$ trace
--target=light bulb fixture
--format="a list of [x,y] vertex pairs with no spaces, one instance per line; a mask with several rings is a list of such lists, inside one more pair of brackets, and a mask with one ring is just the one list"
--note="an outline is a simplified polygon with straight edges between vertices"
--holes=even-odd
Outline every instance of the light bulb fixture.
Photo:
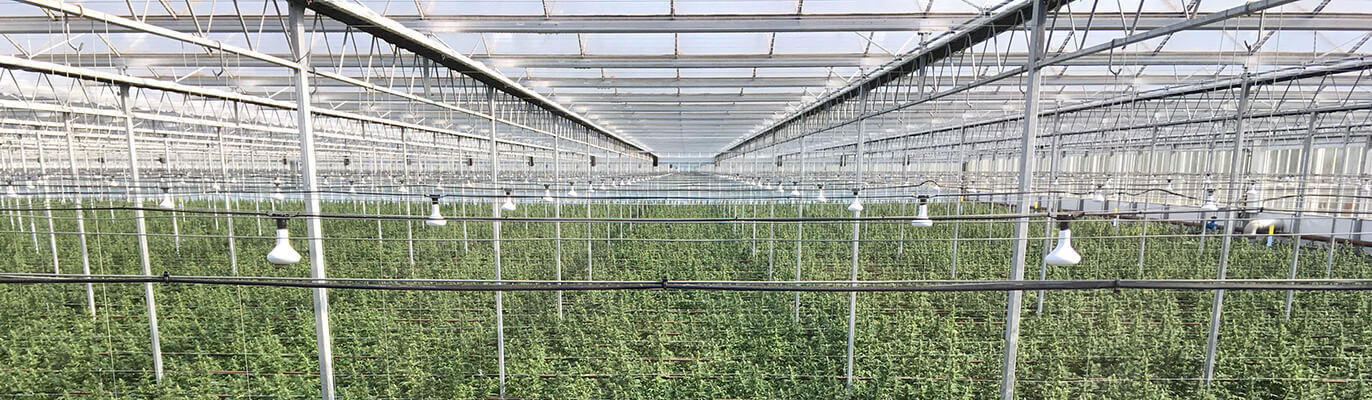
[[1217,211],[1219,208],[1215,200],[1214,195],[1215,189],[1207,189],[1207,193],[1203,203],[1200,208],[1206,211]]
[[440,212],[440,195],[434,194],[436,195],[430,195],[431,201],[431,213],[424,223],[428,226],[433,227],[438,227],[445,226],[447,222]]
[[279,179],[273,181],[274,189],[270,196],[274,200],[279,201],[283,201],[285,198],[284,194],[281,192],[280,187],[281,183]]
[[16,198],[20,197],[16,190],[14,185],[12,181],[10,181],[7,185],[7,196],[11,198]]
[[827,201],[824,190],[822,184],[818,184],[818,189],[819,193],[816,200],[822,203]]
[[553,197],[552,197],[549,184],[544,184],[545,190],[545,194],[543,198],[545,201],[552,202],[554,201]]
[[1172,179],[1168,178],[1166,182],[1167,182],[1166,190],[1169,192],[1173,192],[1174,190]]
[[587,193],[594,193],[595,191],[595,189],[593,181],[588,181],[588,186]]
[[848,205],[847,210],[854,212],[858,212],[863,211],[864,207],[860,199],[859,195],[859,191],[855,189],[853,192],[853,198],[852,202]]
[[792,197],[800,197],[801,195],[798,182],[793,182],[793,189],[791,193]]
[[1060,266],[1067,266],[1079,264],[1081,260],[1081,255],[1071,247],[1071,235],[1070,222],[1073,218],[1072,216],[1062,215],[1057,217],[1059,230],[1058,235],[1058,242],[1056,246],[1045,258],[1045,263],[1049,265]]
[[567,194],[570,197],[577,197],[578,195],[576,191],[574,185],[576,184],[573,182],[569,182],[569,190]]
[[506,211],[512,211],[516,210],[516,206],[512,199],[511,195],[511,191],[507,189],[505,192],[506,197],[504,203],[500,206],[501,210]]
[[919,203],[916,217],[912,221],[912,225],[916,227],[930,227],[933,225],[933,221],[928,217],[928,204],[929,196],[925,195],[919,195],[918,197]]
[[298,263],[301,259],[300,254],[293,249],[290,244],[290,236],[287,227],[287,223],[288,219],[284,217],[276,217],[277,228],[276,233],[276,243],[273,249],[267,255],[267,260],[273,264],[280,265],[288,265]]
[[169,187],[162,187],[163,194],[162,199],[159,203],[159,207],[170,210],[175,208],[175,204],[173,200],[172,196],[169,192]]

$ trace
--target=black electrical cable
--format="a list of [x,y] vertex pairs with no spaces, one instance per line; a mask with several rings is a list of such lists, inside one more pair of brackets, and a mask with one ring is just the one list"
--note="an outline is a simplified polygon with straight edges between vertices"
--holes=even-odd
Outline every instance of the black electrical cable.
[[1372,291],[1372,281],[1362,280],[1248,280],[1234,281],[1212,280],[1074,280],[994,281],[950,283],[935,283],[923,285],[867,283],[808,285],[737,282],[719,283],[674,282],[667,279],[655,282],[631,281],[548,283],[495,282],[481,283],[361,283],[355,280],[340,282],[326,280],[206,277],[188,276],[174,276],[165,273],[160,276],[50,276],[0,275],[0,285],[67,284],[125,284],[142,283],[342,289],[371,290],[480,292],[503,291],[604,291],[637,290],[725,291],[776,292],[979,292],[1045,290],[1061,291],[1072,290],[1202,290],[1301,291]]

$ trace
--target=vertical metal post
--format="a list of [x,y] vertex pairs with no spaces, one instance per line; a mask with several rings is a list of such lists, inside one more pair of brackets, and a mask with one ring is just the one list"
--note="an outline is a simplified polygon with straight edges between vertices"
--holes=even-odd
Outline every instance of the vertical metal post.
[[401,189],[402,195],[407,195],[400,200],[404,202],[404,209],[406,220],[407,247],[408,261],[411,268],[411,274],[415,265],[413,231],[413,221],[408,218],[412,213],[412,203],[408,197],[410,181],[410,154],[409,156],[406,128],[402,127],[399,129],[402,148],[402,175],[403,179]]
[[54,220],[52,215],[51,198],[47,181],[46,163],[43,145],[43,140],[41,131],[35,130],[35,135],[37,150],[37,159],[39,170],[40,183],[43,194],[44,217],[47,221],[49,245],[54,274],[60,274],[60,264],[55,237]]
[[[954,215],[958,217],[962,215],[966,190],[968,163],[966,159],[966,126],[965,124],[959,128],[958,162],[959,166],[959,194],[955,207]],[[956,279],[957,275],[958,259],[958,248],[961,222],[959,218],[954,221],[951,249],[950,279]]]
[[[804,196],[802,193],[802,197],[797,199],[797,215],[795,247],[795,270],[794,278],[797,282],[801,280],[802,274],[802,257],[804,228],[804,224],[801,220],[804,214]],[[800,144],[800,182],[806,182],[806,148],[805,137],[802,136],[799,140]],[[793,322],[799,322],[799,312],[801,292],[794,292],[794,301]]]
[[1348,147],[1352,128],[1346,128],[1341,145],[1334,148],[1335,154],[1340,154],[1338,170],[1332,174],[1335,180],[1335,188],[1333,198],[1334,206],[1330,218],[1330,228],[1327,245],[1326,269],[1325,278],[1331,278],[1336,252],[1338,247],[1337,238],[1339,216],[1343,203],[1342,193],[1344,189],[1342,175],[1348,170],[1351,151]]
[[[901,180],[903,186],[909,186],[909,169],[910,157],[909,152],[911,135],[902,140],[901,163]],[[904,252],[906,224],[902,223],[899,226],[897,256],[902,257]],[[907,202],[904,198],[900,198],[900,215],[906,215],[907,209]],[[898,192],[903,193],[910,188],[904,187]],[[901,123],[904,124],[903,118]]]
[[[307,42],[303,2],[289,2],[289,40],[297,66],[292,70],[297,104],[297,125],[300,135],[300,159],[302,188],[305,205],[309,262],[312,278],[322,283],[326,277],[325,258],[322,237],[321,208],[316,171],[315,138],[312,125],[311,94],[308,72],[310,46]],[[330,325],[328,307],[328,293],[326,288],[312,288],[321,392],[321,399],[330,400],[335,397]]]
[[[554,203],[555,263],[556,279],[559,283],[562,279],[562,269],[563,265],[562,254],[561,206],[561,193],[555,193],[552,197]],[[554,127],[553,148],[554,152],[553,159],[553,179],[549,191],[551,191],[555,188],[561,177],[560,172],[560,134],[562,125],[559,124]],[[563,293],[560,289],[556,294],[557,306],[557,314],[559,319],[563,318]]]
[[[25,197],[26,205],[28,209],[29,229],[35,255],[41,254],[41,252],[37,237],[35,221],[36,218],[33,209],[33,197],[31,193],[26,193]],[[33,178],[29,173],[29,168],[27,162],[27,158],[24,147],[22,137],[19,141],[20,164],[27,178],[31,183]],[[22,217],[23,213],[20,213],[20,224],[22,229],[23,222]]]
[[[1317,129],[1317,114],[1311,113],[1309,117],[1307,135],[1303,143],[1300,155],[1300,176],[1297,182],[1296,204],[1292,227],[1292,255],[1289,270],[1288,279],[1295,279],[1297,275],[1298,264],[1302,247],[1302,234],[1303,216],[1305,209],[1305,196],[1309,171],[1312,163],[1312,151],[1314,136]],[[1285,295],[1284,304],[1284,321],[1289,320],[1292,310],[1294,291],[1288,290]]]
[[[82,264],[82,274],[88,277],[91,273],[89,259],[89,255],[82,204],[82,196],[79,186],[73,199],[73,203]],[[73,184],[78,184],[81,176],[75,157],[74,133],[70,115],[63,113],[63,121],[66,139],[68,161]],[[85,284],[88,310],[93,317],[96,313],[93,286],[90,282]]]
[[[862,91],[858,98],[861,106],[856,127],[857,135],[855,169],[854,201],[857,201],[860,192],[863,188],[863,174],[865,143],[865,126],[868,95],[869,91]],[[851,395],[854,369],[856,309],[857,292],[852,290],[849,294],[848,330],[846,358],[846,370],[845,388]],[[850,276],[851,286],[857,286],[858,276],[859,246],[861,225],[857,218],[861,218],[862,210],[854,210],[853,215],[854,220],[851,227]]]
[[[1039,280],[1046,280],[1047,270],[1046,258],[1050,251],[1052,232],[1054,226],[1052,218],[1047,218],[1044,225],[1044,237],[1040,257],[1040,269]],[[1057,176],[1059,169],[1059,146],[1062,135],[1054,135],[1051,147],[1048,154],[1049,162],[1048,181],[1051,187],[1057,188],[1053,183]],[[1059,203],[1055,193],[1050,192],[1044,206],[1048,209],[1050,214],[1058,209]],[[1037,290],[1035,314],[1041,314],[1046,297],[1046,290]],[[1054,118],[1055,124],[1055,133],[1061,126],[1061,116]]]
[[[1144,203],[1143,208],[1145,211],[1141,216],[1141,232],[1137,262],[1138,274],[1138,279],[1144,279],[1144,269],[1146,249],[1146,236],[1148,232],[1148,227],[1149,213],[1147,212],[1151,197],[1151,192],[1146,192],[1144,196]],[[1151,186],[1154,180],[1154,158],[1156,153],[1157,141],[1159,134],[1159,128],[1155,126],[1152,130],[1152,135],[1146,163],[1146,169],[1149,185],[1148,191],[1152,189]]]
[[588,133],[587,137],[586,150],[587,160],[586,158],[587,174],[587,188],[584,192],[587,198],[585,202],[586,214],[587,221],[586,226],[587,271],[587,280],[593,280],[592,223],[589,221],[592,216],[592,206],[590,196],[594,191],[591,179],[593,176],[593,166],[590,161],[593,156],[591,152],[591,146]]
[[[1236,114],[1233,148],[1230,157],[1230,167],[1228,185],[1228,195],[1226,208],[1234,208],[1240,193],[1238,186],[1238,176],[1245,132],[1244,122],[1251,90],[1251,84],[1248,78],[1248,72],[1244,70],[1240,96]],[[1224,299],[1224,289],[1215,290],[1209,329],[1207,346],[1204,364],[1203,383],[1207,387],[1213,381],[1213,373]],[[1222,281],[1226,278],[1235,221],[1235,211],[1224,211],[1226,221],[1223,227],[1224,231],[1221,241],[1221,250],[1217,278]]]
[[[178,214],[175,208],[170,211],[172,228],[174,243],[174,249],[179,258],[180,252],[180,248],[179,225],[177,219]],[[164,176],[171,176],[170,166],[172,161],[170,146],[170,140],[168,135],[164,135],[164,163],[163,161]]]
[[[1047,11],[1042,1],[1034,0],[1032,17],[1029,23],[1030,37],[1026,78],[1026,99],[1024,119],[1024,131],[1021,139],[1018,196],[1018,212],[1022,213],[1029,208],[1030,197],[1026,194],[1031,192],[1034,166],[1036,141],[1039,132],[1040,68],[1039,62],[1043,51],[1044,29]],[[1018,348],[1021,307],[1023,292],[1015,289],[1008,294],[1004,355],[1001,389],[1001,400],[1013,399]],[[1029,220],[1026,216],[1015,219],[1014,233],[1015,237],[1010,280],[1016,281],[1023,280],[1028,239]]]
[[[238,275],[238,270],[234,226],[233,206],[230,200],[229,189],[228,185],[230,177],[227,166],[227,160],[223,132],[223,128],[216,129],[218,144],[218,150],[220,162],[221,175],[224,180],[222,196],[227,213],[225,219],[228,245],[229,257],[232,275]],[[234,103],[234,111],[235,125],[239,124],[238,113],[238,105]]]
[[[135,201],[134,213],[142,274],[146,276],[152,275],[147,237],[147,231],[141,195],[140,178],[135,138],[130,88],[126,85],[120,85],[119,91],[126,133],[130,164],[130,190]],[[156,382],[160,384],[164,375],[155,299],[152,283],[144,283],[145,304],[148,318],[154,373]]]
[[[504,331],[503,316],[503,291],[495,291],[496,332],[499,384],[499,396],[504,399],[506,392],[506,377]],[[500,169],[500,164],[498,156],[497,135],[496,96],[494,88],[488,88],[487,92],[488,108],[490,115],[490,139],[491,181],[493,187],[498,187],[501,183],[499,179]],[[492,223],[493,235],[493,250],[494,274],[497,281],[502,280],[501,261],[501,210],[501,201],[492,201],[492,214],[495,219]]]

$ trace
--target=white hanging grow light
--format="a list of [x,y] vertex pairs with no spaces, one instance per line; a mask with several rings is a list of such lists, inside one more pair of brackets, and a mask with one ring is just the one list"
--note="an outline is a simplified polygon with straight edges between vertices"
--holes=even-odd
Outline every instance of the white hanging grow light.
[[819,192],[816,200],[822,203],[827,201],[822,183],[816,186],[818,186],[818,192]]
[[576,197],[579,195],[576,191],[574,185],[576,184],[573,182],[569,182],[569,190],[567,194],[570,197]]
[[290,244],[290,236],[287,227],[288,218],[279,217],[275,219],[277,223],[276,238],[276,243],[274,247],[267,255],[267,260],[273,264],[282,265],[286,265],[298,263],[301,259],[300,254],[293,249]]
[[507,189],[505,192],[506,197],[505,200],[501,206],[501,210],[506,211],[512,211],[516,210],[516,206],[512,199],[511,195],[511,191]]
[[1045,258],[1045,263],[1049,265],[1060,266],[1067,266],[1079,264],[1081,260],[1081,256],[1071,245],[1071,235],[1070,224],[1071,216],[1058,216],[1059,224],[1058,242],[1056,246]]
[[861,201],[857,190],[855,189],[853,192],[853,198],[852,202],[848,205],[847,210],[854,212],[859,212],[864,210],[864,207]]
[[1262,208],[1262,199],[1260,199],[1260,193],[1257,182],[1252,182],[1245,194],[1248,201],[1247,207],[1255,209]]
[[278,178],[272,182],[274,186],[274,191],[270,194],[270,198],[277,201],[284,201],[285,197],[280,188],[282,181]]
[[791,196],[795,197],[799,197],[802,195],[799,191],[799,187],[798,182],[793,182],[793,189],[791,193]]
[[159,203],[159,207],[161,208],[170,210],[175,208],[175,204],[171,195],[168,187],[162,187],[163,194],[162,199]]
[[549,184],[545,184],[545,194],[543,198],[543,200],[547,201],[548,202],[553,202],[554,200],[551,194],[550,186]]
[[1215,200],[1214,195],[1215,189],[1207,189],[1207,193],[1203,203],[1200,208],[1205,211],[1217,211],[1219,208]]
[[438,227],[445,226],[447,222],[440,212],[440,195],[431,195],[431,213],[425,222],[425,225],[432,227]]
[[933,221],[928,217],[928,201],[929,197],[926,195],[919,195],[918,197],[919,203],[916,217],[912,221],[912,225],[916,227],[930,227],[933,225]]

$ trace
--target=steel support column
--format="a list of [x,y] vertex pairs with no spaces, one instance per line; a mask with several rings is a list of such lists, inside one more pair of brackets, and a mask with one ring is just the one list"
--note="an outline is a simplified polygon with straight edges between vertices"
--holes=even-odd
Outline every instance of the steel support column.
[[[1032,18],[1028,21],[1029,39],[1029,62],[1027,66],[1026,77],[1024,128],[1021,140],[1018,192],[1018,208],[1015,212],[1024,213],[1029,207],[1035,161],[1036,138],[1039,132],[1040,59],[1044,46],[1044,28],[1047,12],[1042,1],[1034,0]],[[1003,366],[1001,388],[1001,400],[1009,400],[1014,398],[1015,378],[1023,291],[1015,290],[1008,293]],[[1014,233],[1015,237],[1010,280],[1016,281],[1023,280],[1028,240],[1029,217],[1020,217],[1015,220]]]
[[[127,142],[130,164],[130,192],[134,201],[134,213],[142,274],[146,276],[152,276],[145,215],[143,209],[143,202],[140,192],[141,188],[132,109],[130,87],[122,84],[119,88],[120,101],[127,137]],[[145,302],[148,319],[155,380],[160,384],[164,374],[154,291],[152,283],[144,283]]]
[[[1230,155],[1230,164],[1228,184],[1227,210],[1222,211],[1225,215],[1224,232],[1221,241],[1220,257],[1216,279],[1222,280],[1226,278],[1236,214],[1233,209],[1241,206],[1236,202],[1239,197],[1238,178],[1244,139],[1244,128],[1245,114],[1248,108],[1251,86],[1245,70],[1237,111],[1232,151]],[[1224,296],[1224,289],[1215,290],[1209,329],[1202,381],[1207,387],[1212,382],[1221,322]]]
[[[326,276],[326,267],[322,236],[321,207],[316,171],[315,136],[313,130],[310,99],[309,62],[309,48],[304,11],[304,4],[292,1],[289,5],[288,27],[290,33],[288,37],[296,63],[293,73],[297,104],[297,125],[300,135],[300,159],[302,192],[304,197],[310,272],[312,278],[322,283]],[[335,398],[328,297],[327,288],[312,288],[321,392],[321,398],[327,400]]]

